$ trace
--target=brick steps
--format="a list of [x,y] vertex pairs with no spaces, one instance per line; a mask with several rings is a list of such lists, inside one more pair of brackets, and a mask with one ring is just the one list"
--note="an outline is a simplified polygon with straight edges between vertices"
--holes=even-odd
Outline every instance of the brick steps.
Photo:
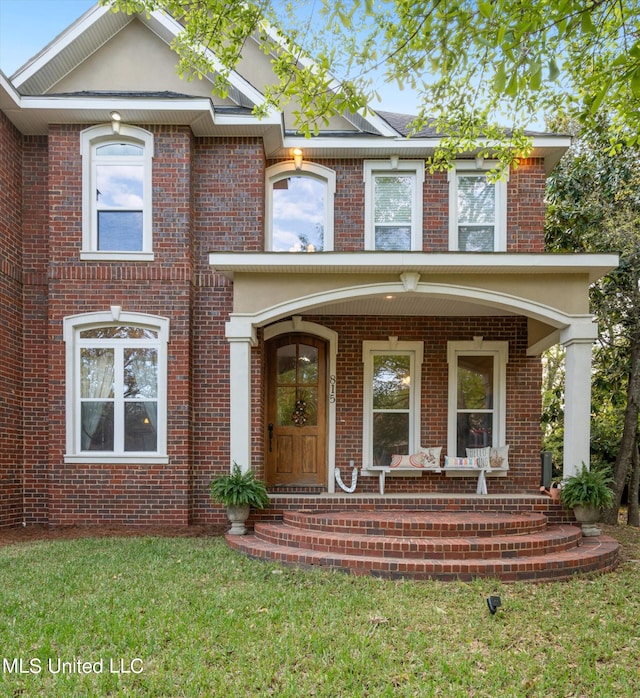
[[558,526],[543,532],[517,536],[463,537],[421,537],[378,535],[369,535],[365,539],[346,533],[320,533],[313,531],[305,532],[290,526],[273,524],[257,524],[256,529],[256,538],[264,542],[289,547],[324,552],[338,551],[350,555],[365,555],[375,557],[393,557],[407,559],[448,559],[453,558],[464,559],[509,558],[532,555],[538,552],[559,552],[576,547],[581,537],[580,529],[570,526]]
[[315,512],[286,512],[282,522],[257,522],[254,535],[226,537],[229,546],[251,557],[304,568],[325,567],[355,574],[394,578],[453,580],[469,580],[480,577],[500,579],[504,581],[546,581],[566,579],[575,575],[609,571],[617,565],[619,544],[606,536],[583,538],[579,528],[568,524],[547,526],[544,515],[537,513],[508,514],[492,512],[354,511]]

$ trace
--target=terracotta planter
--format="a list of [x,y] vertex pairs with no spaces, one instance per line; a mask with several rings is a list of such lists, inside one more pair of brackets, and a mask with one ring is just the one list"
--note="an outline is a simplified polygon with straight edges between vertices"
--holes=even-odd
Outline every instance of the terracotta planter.
[[231,527],[228,533],[234,535],[244,535],[246,532],[246,528],[245,523],[249,516],[250,512],[250,505],[244,505],[242,506],[228,506],[226,510],[228,518],[231,523]]
[[577,505],[573,507],[574,515],[577,521],[581,524],[583,536],[598,536],[603,532],[595,524],[599,521],[601,513],[600,509],[589,505]]

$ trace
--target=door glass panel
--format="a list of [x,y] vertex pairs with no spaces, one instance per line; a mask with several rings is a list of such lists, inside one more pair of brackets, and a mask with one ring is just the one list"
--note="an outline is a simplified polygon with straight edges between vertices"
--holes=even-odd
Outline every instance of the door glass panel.
[[317,408],[318,402],[318,392],[316,388],[307,388],[298,392],[298,397],[292,418],[293,423],[299,426],[317,426],[317,420],[318,412]]
[[317,384],[318,378],[318,348],[306,345],[299,345],[298,374],[298,379],[301,384]]
[[297,376],[297,345],[291,344],[278,348],[277,353],[277,378],[278,384],[295,384]]
[[287,387],[278,386],[277,391],[277,426],[290,426],[293,424],[292,417],[295,409],[296,397],[297,392],[295,386]]

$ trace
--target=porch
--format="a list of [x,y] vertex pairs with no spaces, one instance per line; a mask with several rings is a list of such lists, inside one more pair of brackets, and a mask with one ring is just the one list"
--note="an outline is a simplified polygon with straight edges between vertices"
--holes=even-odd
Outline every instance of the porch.
[[614,569],[618,562],[619,544],[607,535],[585,538],[558,502],[545,495],[513,494],[506,495],[380,494],[277,494],[271,496],[271,507],[253,516],[254,533],[244,536],[226,536],[230,547],[253,558],[304,568],[323,568],[358,575],[424,580],[431,579],[443,581],[494,578],[506,582],[525,581],[542,582],[568,579],[576,575],[602,573]]

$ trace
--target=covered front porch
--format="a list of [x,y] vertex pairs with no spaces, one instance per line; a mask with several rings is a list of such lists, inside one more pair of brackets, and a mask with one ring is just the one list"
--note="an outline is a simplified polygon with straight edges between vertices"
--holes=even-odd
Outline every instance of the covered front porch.
[[[441,448],[442,457],[464,455],[460,424],[462,410],[456,406],[456,366],[462,371],[461,357],[478,357],[491,363],[491,385],[484,398],[487,409],[474,409],[489,425],[482,445],[509,446],[509,468],[488,475],[488,494],[532,494],[538,492],[540,476],[540,353],[558,342],[566,349],[566,391],[563,472],[566,477],[589,460],[590,388],[591,347],[598,333],[588,309],[588,284],[616,265],[615,255],[580,255],[372,253],[289,254],[285,253],[222,253],[209,255],[213,269],[233,279],[234,303],[225,331],[230,345],[231,410],[230,459],[265,476],[273,493],[304,494],[314,497],[341,492],[336,483],[336,468],[349,485],[353,466],[360,471],[355,493],[371,495],[378,491],[379,454],[376,449],[367,363],[376,354],[400,354],[412,357],[412,394],[404,452],[409,454],[424,448]],[[269,345],[282,337],[317,337],[323,348],[325,377],[322,386],[322,461],[319,479],[301,477],[281,483],[270,477],[269,454],[277,447],[275,413],[269,411]],[[388,494],[436,493],[473,494],[477,481],[464,472],[395,473],[386,481]],[[306,423],[306,407],[297,406],[291,433],[301,435],[299,421]]]

